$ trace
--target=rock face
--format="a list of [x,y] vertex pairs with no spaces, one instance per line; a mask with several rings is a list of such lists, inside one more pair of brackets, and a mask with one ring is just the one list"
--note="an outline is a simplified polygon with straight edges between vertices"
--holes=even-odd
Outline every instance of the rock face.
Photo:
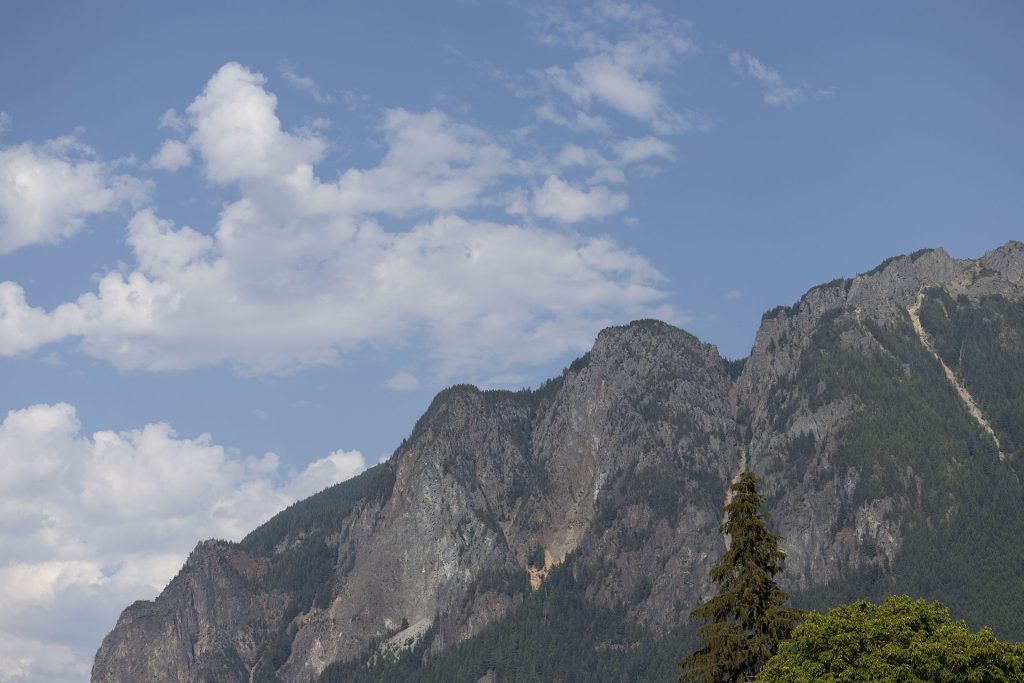
[[252,589],[267,574],[270,564],[268,558],[258,557],[235,545],[216,541],[206,541],[197,546],[178,575],[155,602],[137,601],[123,612],[114,631],[105,639],[96,659],[92,677],[97,680],[140,681],[203,681],[216,682],[249,681],[249,668],[243,662],[254,661],[261,644],[285,612],[285,598],[282,594]]
[[[1019,501],[1024,414],[1012,415],[1024,399],[1024,377],[1007,407],[977,364],[964,363],[975,352],[998,363],[1023,365],[1024,245],[1014,241],[975,260],[955,260],[939,249],[891,259],[870,273],[812,289],[796,304],[766,313],[748,360],[732,363],[686,332],[653,320],[601,331],[592,350],[536,391],[501,392],[458,386],[442,391],[389,462],[290,508],[238,544],[203,542],[158,599],[128,607],[97,653],[92,681],[318,681],[332,663],[393,657],[418,642],[435,655],[472,638],[516,609],[554,568],[571,563],[589,602],[609,608],[653,638],[668,634],[712,589],[707,572],[725,547],[717,530],[727,483],[744,465],[757,473],[788,557],[783,586],[820,602],[836,597],[837,584],[888,591],[920,568],[922,550],[952,523],[979,524],[970,513],[988,492],[967,488],[999,485]],[[999,333],[996,343],[974,341],[980,319]],[[957,600],[941,579],[935,597]],[[916,329],[907,310],[919,305],[921,329]],[[962,399],[965,390],[977,406],[975,415]]]

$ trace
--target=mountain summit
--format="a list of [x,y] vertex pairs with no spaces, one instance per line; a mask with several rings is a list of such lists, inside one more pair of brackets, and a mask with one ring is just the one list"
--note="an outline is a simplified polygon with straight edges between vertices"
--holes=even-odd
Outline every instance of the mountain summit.
[[[853,598],[904,592],[943,601],[975,625],[991,624],[1002,637],[1024,639],[1019,615],[1024,609],[1024,365],[1024,244],[1012,241],[975,260],[955,260],[939,248],[890,259],[868,273],[812,288],[798,302],[765,313],[749,358],[731,362],[686,331],[648,319],[601,331],[591,351],[535,391],[484,391],[463,384],[441,391],[390,460],[287,509],[237,543],[203,541],[157,599],[129,605],[96,654],[93,683],[177,681],[308,683],[341,680],[521,680],[554,678],[570,663],[580,680],[656,680],[684,653],[689,611],[712,592],[707,571],[724,549],[718,530],[727,485],[741,468],[756,472],[787,558],[781,582],[801,606],[820,607]],[[546,652],[562,642],[575,651]]]

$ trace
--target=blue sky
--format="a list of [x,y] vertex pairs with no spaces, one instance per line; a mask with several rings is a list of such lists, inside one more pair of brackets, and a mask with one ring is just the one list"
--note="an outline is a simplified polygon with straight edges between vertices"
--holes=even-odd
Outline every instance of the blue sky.
[[[795,300],[814,284],[868,270],[888,256],[932,245],[968,258],[1022,236],[1024,9],[1019,3],[764,3],[737,10],[718,3],[615,4],[443,3],[112,3],[8,3],[0,12],[0,415],[0,457],[8,471],[0,487],[19,510],[0,513],[6,595],[0,598],[0,670],[0,680],[77,680],[121,605],[156,592],[199,536],[237,536],[277,508],[390,455],[439,388],[458,381],[498,387],[536,386],[586,349],[601,326],[653,315],[681,325],[733,358],[746,355],[763,310]],[[70,609],[80,609],[80,630],[58,627]]]

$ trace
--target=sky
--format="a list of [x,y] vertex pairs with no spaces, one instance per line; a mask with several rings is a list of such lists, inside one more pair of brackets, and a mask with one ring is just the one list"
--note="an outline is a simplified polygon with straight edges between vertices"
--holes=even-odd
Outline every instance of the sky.
[[389,457],[440,388],[463,381],[489,388],[536,386],[586,351],[601,328],[651,316],[682,326],[733,359],[747,355],[763,310],[795,301],[814,284],[865,272],[889,256],[935,246],[966,259],[1022,236],[1024,197],[1024,6],[1017,2],[719,3],[325,2],[3,3],[0,19],[0,681],[86,681],[94,652],[124,605],[156,596],[203,537],[238,539],[279,509]]

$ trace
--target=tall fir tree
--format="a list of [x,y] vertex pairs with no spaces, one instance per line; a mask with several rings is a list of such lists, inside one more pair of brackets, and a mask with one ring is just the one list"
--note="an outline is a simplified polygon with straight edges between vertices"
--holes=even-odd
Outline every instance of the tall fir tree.
[[690,618],[705,622],[698,632],[701,647],[678,663],[682,670],[678,683],[734,683],[751,680],[775,653],[780,642],[788,637],[801,615],[800,611],[784,606],[789,596],[776,585],[774,578],[781,570],[785,554],[778,549],[780,537],[767,531],[767,514],[760,512],[762,500],[756,489],[757,479],[753,473],[743,471],[730,487],[731,499],[723,510],[726,518],[719,531],[729,539],[727,550],[720,563],[710,571],[710,577],[718,586],[718,593],[691,613]]

